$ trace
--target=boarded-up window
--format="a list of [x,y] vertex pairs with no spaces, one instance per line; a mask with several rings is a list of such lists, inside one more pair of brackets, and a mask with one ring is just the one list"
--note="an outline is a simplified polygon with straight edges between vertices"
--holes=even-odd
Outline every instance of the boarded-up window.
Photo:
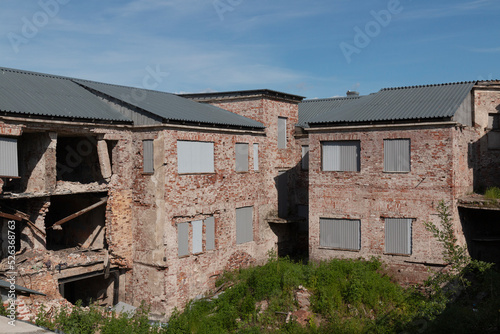
[[186,141],[179,141],[177,143],[178,165],[178,172],[182,174],[191,173],[214,173],[214,143],[208,142]]
[[205,220],[206,232],[206,250],[211,250],[215,249],[215,221],[214,217],[210,217]]
[[351,250],[360,250],[361,246],[360,231],[360,220],[327,219],[323,218],[320,221],[320,246],[323,247]]
[[178,233],[178,256],[185,256],[190,254],[189,251],[189,223],[180,223],[177,225]]
[[278,117],[278,148],[286,148],[287,144],[287,130],[286,132],[287,124],[287,118],[282,117]]
[[500,130],[500,114],[489,114],[488,123],[488,128],[494,130]]
[[193,230],[193,241],[192,252],[195,254],[203,252],[203,221],[200,220],[191,222]]
[[488,146],[488,150],[489,149],[495,150],[500,149],[500,114],[489,114],[488,125],[488,129],[492,130],[491,131],[487,133]]
[[146,173],[153,173],[154,171],[154,155],[153,140],[144,140],[143,143],[143,172]]
[[18,164],[17,139],[13,138],[0,138],[0,176],[11,177],[19,177]]
[[258,171],[259,169],[259,144],[255,143],[253,145],[253,159],[254,171]]
[[405,254],[410,255],[412,251],[412,219],[405,219],[385,218],[385,252],[391,254]]
[[309,168],[309,146],[302,146],[302,153],[301,168],[304,170],[308,170]]
[[384,172],[410,172],[410,139],[385,139],[384,142]]
[[322,171],[360,171],[360,141],[334,141],[332,142],[322,142]]
[[249,157],[248,159],[249,148],[248,144],[244,143],[237,143],[235,146],[235,170],[238,172],[245,172],[249,170]]
[[248,242],[253,241],[253,207],[243,207],[236,209],[236,240],[237,244],[240,244]]

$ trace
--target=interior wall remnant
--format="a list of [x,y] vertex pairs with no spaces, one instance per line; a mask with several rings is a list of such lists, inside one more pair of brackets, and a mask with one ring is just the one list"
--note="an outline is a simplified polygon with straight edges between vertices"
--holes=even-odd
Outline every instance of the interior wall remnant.
[[93,249],[101,249],[106,248],[105,239],[105,213],[106,205],[100,205],[87,212],[69,220],[60,225],[53,227],[54,223],[60,222],[61,220],[92,206],[97,203],[101,202],[105,194],[99,193],[95,194],[84,194],[60,196],[53,196],[51,199],[51,209],[48,214],[45,224],[47,232],[47,249],[52,250],[56,250],[80,246],[78,247]]
[[107,181],[109,181],[112,175],[111,162],[110,155],[108,151],[108,145],[106,141],[101,139],[97,141],[98,158],[99,156],[99,158],[101,174],[103,178]]
[[101,170],[97,145],[97,141],[95,137],[88,136],[86,137],[59,137],[57,147],[57,180],[62,181],[77,182],[85,184],[101,181],[103,177]]
[[118,302],[119,292],[119,277],[118,272],[112,272],[107,278],[104,273],[92,273],[86,277],[65,278],[65,279],[59,281],[59,290],[62,296],[71,303],[75,304],[80,300],[83,306],[87,306],[96,301],[101,306],[110,306],[114,305]]

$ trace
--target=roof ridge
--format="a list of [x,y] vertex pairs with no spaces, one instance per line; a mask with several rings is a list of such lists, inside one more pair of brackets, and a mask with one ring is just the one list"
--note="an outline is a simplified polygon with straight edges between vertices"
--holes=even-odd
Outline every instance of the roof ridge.
[[76,83],[78,83],[74,81],[87,82],[94,83],[103,85],[119,87],[123,88],[136,89],[145,91],[149,92],[160,93],[178,96],[178,95],[173,93],[162,91],[144,88],[129,86],[117,84],[109,83],[86,79],[70,78],[70,80]]
[[315,99],[311,99],[303,100],[302,103],[311,102],[329,101],[338,100],[358,99],[365,96],[366,95],[361,95],[363,96],[344,96],[327,98]]
[[408,86],[394,87],[384,88],[379,91],[382,91],[395,90],[408,89],[417,88],[436,87],[453,85],[466,84],[477,83],[478,81],[476,80],[474,81],[466,81],[458,82],[444,83],[436,84],[418,85]]
[[77,79],[75,78],[64,76],[51,74],[39,72],[23,70],[19,69],[8,68],[4,67],[0,67],[0,71],[4,72],[8,72],[20,74],[37,76],[44,77],[54,78],[68,80]]

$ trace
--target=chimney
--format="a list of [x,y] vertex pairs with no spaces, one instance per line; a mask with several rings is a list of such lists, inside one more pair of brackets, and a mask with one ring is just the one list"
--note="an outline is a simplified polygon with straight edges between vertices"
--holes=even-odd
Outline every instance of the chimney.
[[359,92],[355,91],[348,90],[346,94],[347,94],[348,97],[357,96],[359,96]]

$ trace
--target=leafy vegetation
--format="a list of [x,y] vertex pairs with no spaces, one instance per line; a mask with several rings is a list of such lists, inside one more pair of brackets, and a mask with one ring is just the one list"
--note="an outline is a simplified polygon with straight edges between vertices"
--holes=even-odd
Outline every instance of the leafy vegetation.
[[[103,333],[207,333],[292,333],[425,333],[496,333],[500,328],[500,273],[492,269],[492,265],[471,259],[468,255],[465,246],[458,245],[448,207],[442,201],[438,207],[440,226],[426,222],[426,227],[443,246],[443,259],[448,264],[447,269],[435,272],[424,287],[403,288],[385,274],[383,265],[376,257],[369,260],[346,260],[336,259],[319,263],[302,264],[271,254],[268,263],[262,266],[224,273],[216,283],[218,287],[213,294],[199,300],[190,302],[182,313],[176,310],[165,327],[152,326],[148,321],[148,308],[143,304],[134,315],[114,313],[92,305],[85,308],[78,305],[71,309],[63,308],[55,315],[53,320],[48,320],[46,311],[41,307],[36,324],[53,330],[58,329],[68,334]],[[307,292],[308,306],[298,302],[297,291]],[[301,312],[307,315],[300,323],[297,315]]]
[[485,192],[485,198],[490,199],[500,199],[500,188],[496,187],[489,187]]

